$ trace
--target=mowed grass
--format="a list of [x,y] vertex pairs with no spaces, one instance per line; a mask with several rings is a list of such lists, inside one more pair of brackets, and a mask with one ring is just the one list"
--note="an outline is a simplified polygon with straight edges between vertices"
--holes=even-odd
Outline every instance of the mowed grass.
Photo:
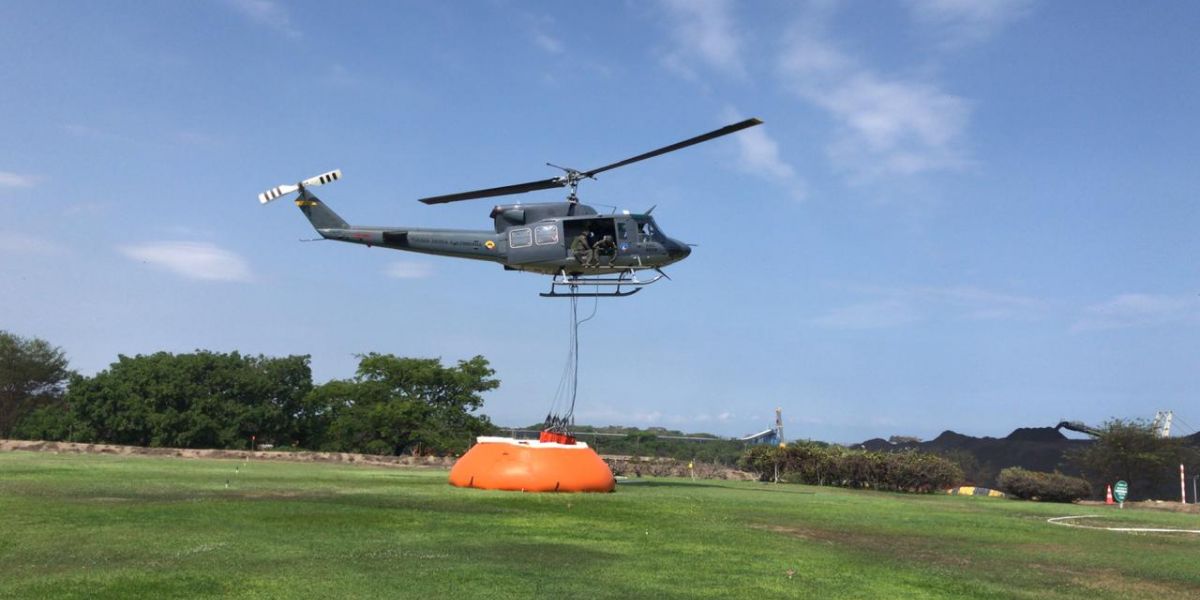
[[1046,517],[1105,513],[1105,524],[1198,529],[1200,518],[1190,515],[946,496],[916,496],[787,485],[657,479],[624,484],[613,494],[528,494],[459,489],[447,485],[445,471],[306,464],[11,452],[0,454],[0,598],[72,598],[203,597],[292,598],[374,597],[383,598],[502,598],[563,597],[593,598],[794,597],[835,598],[1095,598],[1105,594],[1200,597],[1200,536],[1184,534],[1126,534],[1049,525]]

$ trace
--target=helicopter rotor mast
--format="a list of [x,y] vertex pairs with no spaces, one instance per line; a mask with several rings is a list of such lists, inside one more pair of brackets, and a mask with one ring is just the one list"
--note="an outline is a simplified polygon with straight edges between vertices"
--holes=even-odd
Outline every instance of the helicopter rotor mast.
[[579,182],[583,179],[595,179],[595,175],[613,169],[658,156],[746,129],[761,124],[762,120],[750,118],[701,135],[588,171],[581,171],[548,163],[547,165],[563,170],[565,175],[552,178],[511,185],[430,197],[420,198],[420,202],[431,205],[474,199],[516,194],[542,190],[566,187],[570,188],[567,201],[577,205],[578,199],[576,193]]

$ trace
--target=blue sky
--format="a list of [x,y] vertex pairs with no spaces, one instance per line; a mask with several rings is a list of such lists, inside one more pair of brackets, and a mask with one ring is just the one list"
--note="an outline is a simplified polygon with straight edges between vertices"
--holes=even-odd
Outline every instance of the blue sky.
[[[1200,266],[1197,149],[1200,76],[1195,60],[1200,4],[933,0],[882,2],[308,2],[216,0],[195,2],[7,2],[0,13],[0,281],[0,328],[63,346],[76,369],[92,374],[123,354],[206,349],[271,354],[310,353],[317,380],[351,376],[359,352],[491,360],[503,385],[488,396],[484,411],[506,426],[538,422],[551,404],[567,349],[567,304],[537,297],[547,281],[490,264],[299,240],[315,234],[287,202],[261,207],[254,196],[271,187],[341,167],[345,177],[318,194],[351,223],[488,229],[489,199],[427,208],[415,198],[554,176],[545,161],[588,169],[755,115],[765,126],[602,175],[580,188],[584,202],[654,212],[667,234],[699,246],[660,283],[633,298],[600,302],[597,317],[582,327],[579,421],[737,434],[763,429],[782,406],[789,436],[846,442],[901,433],[929,438],[946,428],[983,436],[1070,419],[1148,418],[1162,408],[1200,425]],[[559,192],[540,192],[522,201],[555,201]]]

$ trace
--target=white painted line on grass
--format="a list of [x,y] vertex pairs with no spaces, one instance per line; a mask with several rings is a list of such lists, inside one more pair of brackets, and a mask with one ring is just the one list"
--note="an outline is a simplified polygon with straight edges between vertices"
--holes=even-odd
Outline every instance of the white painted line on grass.
[[1152,532],[1163,533],[1183,533],[1200,534],[1200,530],[1177,529],[1163,528],[1128,528],[1106,527],[1099,527],[1070,523],[1065,521],[1072,519],[1099,518],[1105,515],[1078,515],[1076,516],[1067,516],[1051,518],[1047,519],[1047,522],[1058,525],[1080,528],[1124,532],[1129,532],[1148,533]]

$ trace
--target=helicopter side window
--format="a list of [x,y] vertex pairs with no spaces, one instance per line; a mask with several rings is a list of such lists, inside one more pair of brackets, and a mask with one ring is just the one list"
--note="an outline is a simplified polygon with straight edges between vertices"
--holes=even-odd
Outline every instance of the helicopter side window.
[[509,248],[520,248],[532,246],[532,234],[530,228],[517,228],[509,231]]
[[559,240],[558,228],[556,224],[546,224],[535,227],[533,233],[534,242],[538,245],[544,245],[557,244]]
[[618,234],[619,239],[624,240],[628,239],[628,233],[627,224],[624,222],[617,222],[617,226]]

